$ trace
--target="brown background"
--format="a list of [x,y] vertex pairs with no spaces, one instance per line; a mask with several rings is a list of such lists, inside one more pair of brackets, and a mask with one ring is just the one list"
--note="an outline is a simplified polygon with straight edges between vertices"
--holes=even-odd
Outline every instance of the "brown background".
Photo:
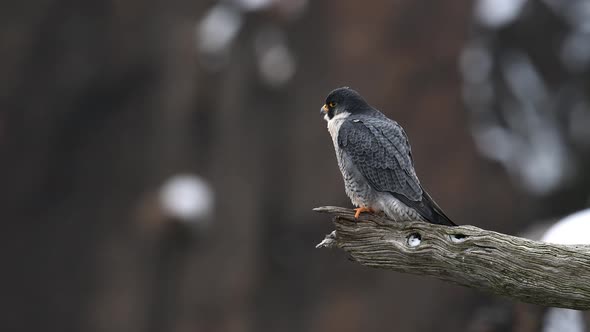
[[[310,211],[319,205],[351,205],[344,192],[331,141],[318,110],[329,90],[346,84],[360,91],[369,102],[403,125],[409,135],[420,180],[452,219],[459,223],[515,234],[534,220],[566,211],[559,203],[539,215],[536,211],[539,202],[514,189],[502,168],[478,157],[461,100],[457,59],[470,31],[470,1],[380,1],[310,1],[298,17],[283,12],[279,5],[244,14],[242,27],[229,52],[227,65],[216,71],[207,70],[195,48],[194,28],[215,1],[85,1],[43,0],[1,5],[0,104],[0,193],[2,229],[1,330],[12,331],[458,331],[468,330],[480,306],[493,302],[488,295],[430,279],[365,268],[348,261],[343,253],[313,248],[332,229],[328,218]],[[198,174],[211,182],[217,200],[210,228],[193,231],[163,214],[157,203],[157,190],[170,175],[189,172]],[[259,30],[269,25],[283,31],[297,64],[295,77],[283,86],[271,87],[259,79],[253,42]]]

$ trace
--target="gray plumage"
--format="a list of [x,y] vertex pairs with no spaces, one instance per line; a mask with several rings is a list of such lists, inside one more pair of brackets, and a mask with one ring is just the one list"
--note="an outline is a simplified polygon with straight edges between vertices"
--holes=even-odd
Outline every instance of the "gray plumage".
[[340,170],[343,176],[346,192],[355,206],[370,208],[377,212],[382,211],[390,218],[397,221],[420,220],[438,224],[455,225],[442,211],[422,187],[415,172],[410,146],[406,135],[401,126],[367,104],[357,92],[348,88],[340,88],[331,92],[322,111],[328,123],[328,128],[333,140]]

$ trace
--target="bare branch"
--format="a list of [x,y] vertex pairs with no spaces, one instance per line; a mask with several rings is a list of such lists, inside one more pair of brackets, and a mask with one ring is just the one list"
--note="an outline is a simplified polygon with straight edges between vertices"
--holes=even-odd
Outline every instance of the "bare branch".
[[388,269],[400,272],[431,276],[454,283],[525,302],[546,306],[586,310],[590,309],[590,245],[561,245],[545,243],[485,230],[470,226],[447,227],[423,222],[394,222],[379,216],[364,214],[355,222],[353,210],[337,207],[322,207],[313,209],[318,212],[334,214],[335,231],[328,235],[317,247],[341,248],[361,264],[372,267]]

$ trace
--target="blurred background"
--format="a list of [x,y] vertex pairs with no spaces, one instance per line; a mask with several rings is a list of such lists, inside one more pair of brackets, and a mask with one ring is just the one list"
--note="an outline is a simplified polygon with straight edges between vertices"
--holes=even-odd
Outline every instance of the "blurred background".
[[[404,126],[412,144],[417,171],[423,184],[455,222],[537,239],[557,218],[587,208],[590,195],[590,2],[574,0],[385,1],[231,0],[219,1],[153,0],[101,1],[37,0],[2,4],[0,38],[0,217],[2,221],[1,331],[195,331],[216,332],[281,331],[549,331],[545,309],[498,298],[429,278],[367,268],[349,261],[341,251],[313,248],[332,228],[329,216],[314,214],[311,208],[324,205],[350,206],[336,162],[332,143],[318,110],[331,89],[345,85],[355,88],[373,105]],[[584,320],[565,319],[576,324],[555,331],[587,331]]]

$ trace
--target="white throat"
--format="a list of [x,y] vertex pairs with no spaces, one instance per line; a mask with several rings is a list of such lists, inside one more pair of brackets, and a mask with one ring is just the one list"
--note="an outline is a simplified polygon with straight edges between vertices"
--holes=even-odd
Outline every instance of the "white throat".
[[332,137],[335,144],[337,143],[337,139],[339,130],[341,126],[345,119],[351,115],[352,114],[348,112],[344,112],[338,114],[331,119],[330,120],[327,114],[323,117],[327,122],[328,131],[329,131]]

